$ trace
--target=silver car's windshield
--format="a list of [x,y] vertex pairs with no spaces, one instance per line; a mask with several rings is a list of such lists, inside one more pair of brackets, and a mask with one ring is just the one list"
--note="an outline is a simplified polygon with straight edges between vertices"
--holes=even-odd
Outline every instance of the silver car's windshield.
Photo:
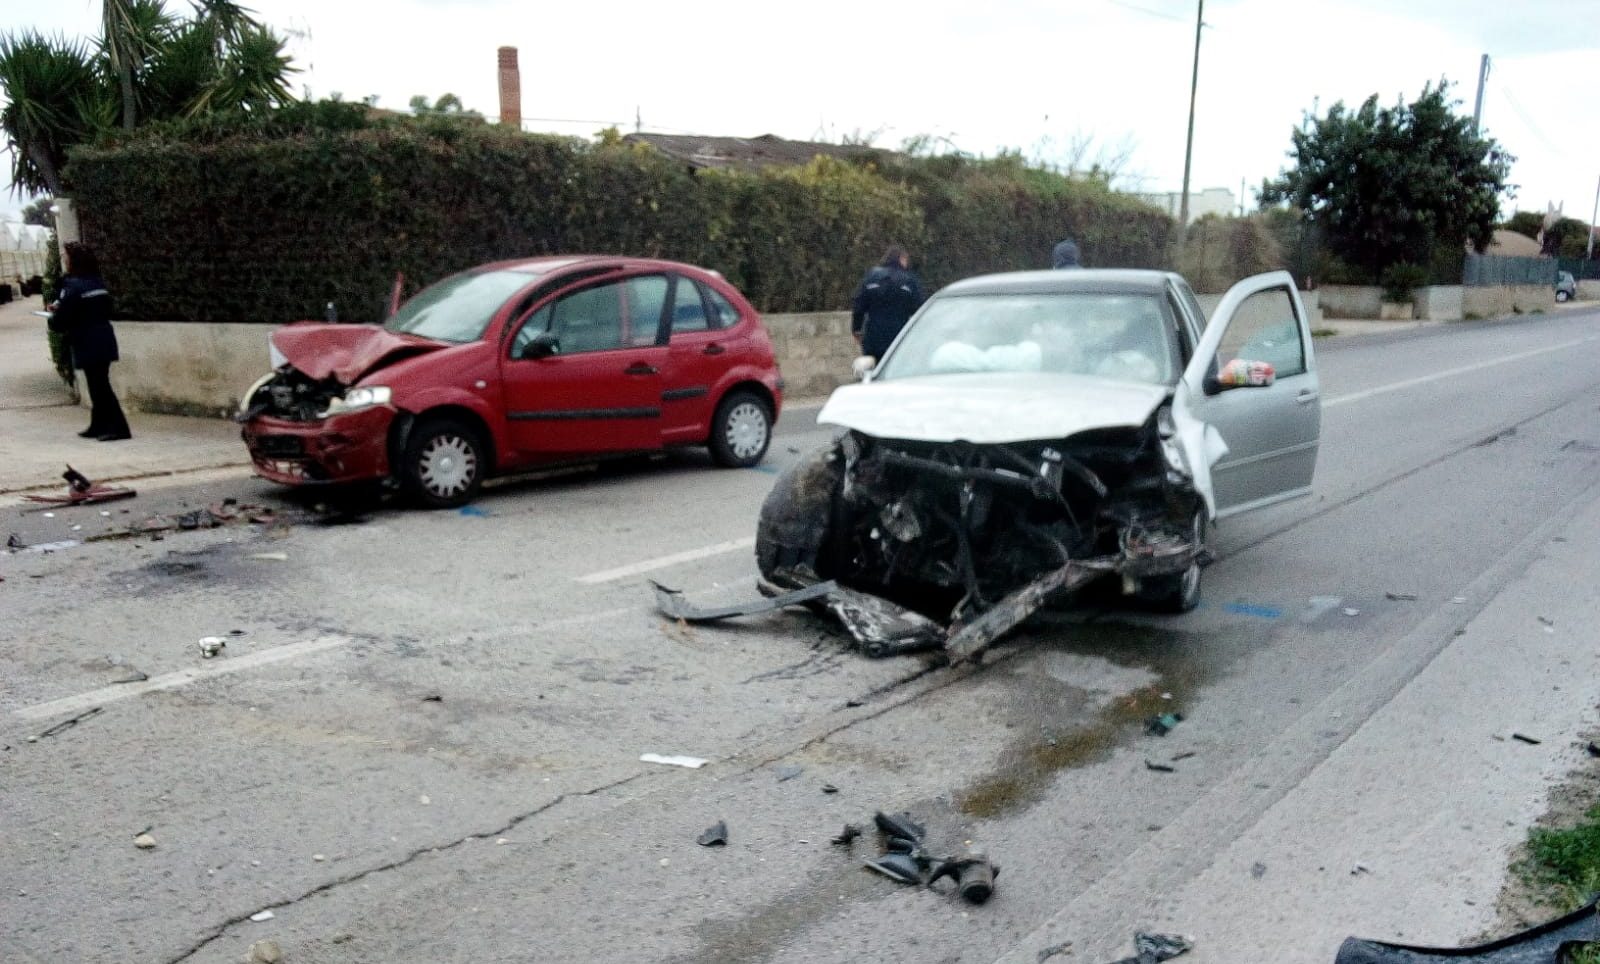
[[938,374],[994,372],[1078,374],[1155,384],[1173,384],[1180,372],[1174,328],[1156,294],[1058,293],[959,295],[934,298],[914,320],[877,370],[876,379],[893,379]]
[[533,276],[523,271],[493,270],[453,275],[427,288],[408,301],[385,324],[386,330],[454,343],[465,343],[481,338],[494,313],[514,294],[533,281]]

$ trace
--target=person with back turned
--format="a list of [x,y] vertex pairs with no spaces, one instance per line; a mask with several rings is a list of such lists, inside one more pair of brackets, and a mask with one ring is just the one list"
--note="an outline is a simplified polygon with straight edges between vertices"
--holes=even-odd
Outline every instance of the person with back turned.
[[91,247],[72,241],[65,246],[66,270],[48,323],[51,330],[64,335],[74,368],[83,371],[91,402],[90,426],[78,435],[103,441],[117,441],[131,438],[131,431],[109,379],[110,365],[119,359],[118,346],[111,324],[112,298],[101,275],[97,259]]
[[854,297],[852,307],[852,332],[865,355],[879,360],[923,300],[919,279],[909,269],[909,254],[897,244],[889,247],[880,263],[868,271]]

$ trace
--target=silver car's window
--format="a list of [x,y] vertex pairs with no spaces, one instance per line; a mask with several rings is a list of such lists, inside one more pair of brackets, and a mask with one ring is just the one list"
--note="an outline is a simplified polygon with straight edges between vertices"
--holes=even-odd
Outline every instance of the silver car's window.
[[1281,286],[1254,293],[1243,301],[1235,311],[1219,346],[1216,360],[1221,366],[1235,359],[1265,362],[1273,365],[1277,378],[1304,373],[1306,369],[1304,348],[1297,316],[1288,290]]
[[496,311],[510,298],[534,279],[529,273],[517,271],[485,271],[451,276],[427,288],[408,301],[385,324],[386,330],[454,343],[464,343],[480,339]]
[[1058,293],[948,296],[932,300],[903,334],[876,373],[878,380],[928,375],[991,372],[1036,372],[1086,375],[1153,384],[1172,384],[1180,374],[1173,323],[1157,294]]

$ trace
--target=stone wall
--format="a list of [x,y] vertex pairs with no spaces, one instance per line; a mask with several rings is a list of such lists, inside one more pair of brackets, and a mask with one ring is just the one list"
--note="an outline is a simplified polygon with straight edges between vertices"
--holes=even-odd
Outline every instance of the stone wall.
[[1465,290],[1461,285],[1435,285],[1417,289],[1414,294],[1415,314],[1416,319],[1438,321],[1455,321],[1463,319]]
[[1600,280],[1578,280],[1577,285],[1577,301],[1591,301],[1600,300]]
[[1326,317],[1340,319],[1378,319],[1381,313],[1382,299],[1382,290],[1375,286],[1323,285],[1318,290],[1322,311]]
[[1550,310],[1555,306],[1554,287],[1545,285],[1517,285],[1513,286],[1469,286],[1464,289],[1463,316],[1469,318],[1494,318],[1519,313]]
[[858,346],[850,333],[850,312],[841,311],[794,314],[769,314],[762,317],[772,341],[785,384],[785,398],[795,400],[825,397],[837,386],[853,379],[851,364],[859,354]]

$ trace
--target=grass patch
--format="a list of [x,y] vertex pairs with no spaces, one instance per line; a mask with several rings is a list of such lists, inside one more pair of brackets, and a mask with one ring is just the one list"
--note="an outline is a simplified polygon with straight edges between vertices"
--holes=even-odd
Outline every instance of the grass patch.
[[[1583,904],[1600,889],[1600,805],[1588,809],[1578,825],[1563,829],[1536,828],[1530,831],[1527,858],[1519,869],[1527,884],[1550,903],[1569,911]],[[1590,964],[1600,964],[1600,956],[1590,959]]]
[[1320,338],[1336,336],[1338,333],[1337,329],[1324,327],[1311,330],[1312,338]]

